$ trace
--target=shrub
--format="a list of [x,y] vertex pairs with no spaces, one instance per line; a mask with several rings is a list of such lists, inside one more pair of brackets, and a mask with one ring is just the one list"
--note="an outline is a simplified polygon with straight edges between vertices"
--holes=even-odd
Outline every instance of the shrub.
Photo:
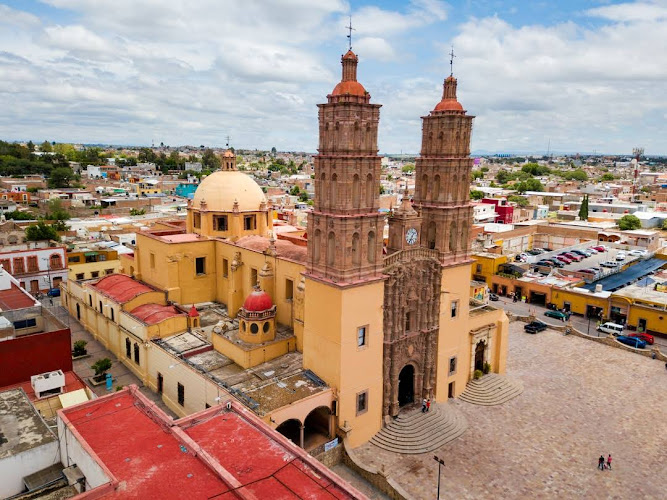
[[480,379],[483,375],[483,372],[480,370],[475,370],[473,376],[474,379],[476,380]]
[[112,364],[111,360],[108,358],[102,358],[95,362],[91,367],[95,372],[95,378],[99,380],[103,378],[108,370],[111,368]]
[[485,362],[483,366],[483,372],[484,374],[488,374],[491,370],[491,365],[487,362]]
[[85,355],[87,354],[87,350],[85,346],[87,345],[87,341],[83,340],[79,340],[74,343],[73,348],[72,354],[76,357]]

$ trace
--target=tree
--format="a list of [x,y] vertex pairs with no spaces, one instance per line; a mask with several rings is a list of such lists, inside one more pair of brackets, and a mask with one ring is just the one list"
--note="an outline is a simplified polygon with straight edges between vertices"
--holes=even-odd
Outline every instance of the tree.
[[61,221],[71,219],[69,212],[62,206],[62,201],[56,198],[48,201],[48,210],[43,219],[50,220]]
[[35,215],[29,212],[15,211],[11,211],[13,212],[6,212],[4,217],[8,220],[32,220],[36,218]]
[[484,192],[477,190],[473,190],[471,191],[470,192],[470,198],[474,200],[479,200],[483,198],[484,198]]
[[70,186],[70,182],[75,179],[75,175],[73,171],[68,167],[59,167],[52,170],[48,180],[48,188],[65,188]]
[[87,341],[83,340],[79,340],[74,342],[73,346],[72,355],[75,357],[83,356],[87,354],[87,348],[86,350]]
[[634,215],[629,214],[625,215],[619,220],[618,225],[621,230],[633,230],[641,228],[641,222],[639,218]]
[[582,201],[579,213],[579,216],[580,220],[585,221],[589,220],[588,219],[589,208],[589,202],[588,195],[585,195]]
[[496,177],[496,181],[500,184],[504,184],[508,182],[510,180],[512,180],[512,175],[509,171],[502,169],[497,172]]
[[34,225],[30,225],[25,231],[26,235],[26,239],[30,241],[51,240],[59,241],[60,239],[55,228],[44,223],[41,221]]
[[528,205],[528,201],[526,197],[515,195],[511,195],[507,197],[508,201],[516,203],[519,207],[524,207]]
[[27,144],[27,146],[30,152],[34,152],[35,151],[35,147],[34,143],[30,140]]
[[309,200],[308,192],[304,191],[299,194],[299,199],[301,202],[305,202]]
[[58,232],[62,232],[69,231],[70,227],[70,226],[66,224],[63,220],[58,220],[51,225],[51,226],[54,230]]
[[538,192],[544,191],[544,187],[539,180],[532,178],[526,180],[521,182],[514,186],[516,190],[520,193],[524,193],[527,191],[540,191]]
[[53,150],[51,143],[45,140],[40,146],[40,151],[45,152],[52,152]]
[[403,173],[409,173],[407,174],[414,172],[415,168],[415,165],[413,164],[406,164],[401,169]]
[[300,188],[296,185],[292,187],[290,191],[290,195],[296,196],[299,195],[300,192]]
[[146,213],[144,209],[137,209],[133,208],[131,209],[130,210],[130,216],[138,216],[145,215],[145,213]]
[[111,368],[112,364],[111,360],[108,358],[103,358],[96,361],[91,367],[95,372],[95,379],[102,380],[105,376],[107,371]]
[[212,171],[220,168],[221,164],[219,157],[209,148],[205,150],[202,156],[202,165],[203,167]]
[[275,146],[271,148],[271,155],[275,156],[277,152],[276,148]]
[[471,174],[472,179],[475,180],[481,178],[483,178],[484,174],[479,170],[473,170]]
[[613,181],[615,178],[616,177],[612,174],[610,173],[606,173],[602,175],[600,179],[601,181],[606,182]]

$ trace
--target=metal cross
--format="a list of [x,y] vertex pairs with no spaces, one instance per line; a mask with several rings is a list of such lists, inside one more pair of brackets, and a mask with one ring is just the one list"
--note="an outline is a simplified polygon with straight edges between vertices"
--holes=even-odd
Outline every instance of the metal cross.
[[349,50],[353,49],[352,48],[352,31],[357,31],[352,27],[351,14],[349,17],[349,25],[345,27],[348,29],[349,33],[347,36],[347,37],[349,41]]
[[228,136],[226,136],[226,147],[229,148],[230,137]]
[[453,76],[453,63],[454,57],[456,57],[454,53],[453,47],[452,45],[451,52],[449,53],[450,57],[450,76]]

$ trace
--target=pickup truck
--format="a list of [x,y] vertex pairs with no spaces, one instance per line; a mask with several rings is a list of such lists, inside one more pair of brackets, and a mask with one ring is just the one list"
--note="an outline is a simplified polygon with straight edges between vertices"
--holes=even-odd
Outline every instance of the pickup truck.
[[547,329],[548,325],[540,321],[536,320],[532,322],[525,325],[524,328],[525,332],[532,334],[536,334],[536,333],[544,330]]

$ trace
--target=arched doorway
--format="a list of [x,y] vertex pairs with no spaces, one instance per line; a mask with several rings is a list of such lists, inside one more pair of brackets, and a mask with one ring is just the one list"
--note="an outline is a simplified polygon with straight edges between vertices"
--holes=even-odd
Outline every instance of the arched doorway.
[[299,420],[295,419],[289,419],[279,425],[275,430],[280,433],[298,446],[301,446],[300,438],[301,434],[301,424]]
[[483,371],[484,363],[484,357],[486,345],[484,341],[481,341],[477,343],[475,350],[475,370]]
[[77,302],[76,307],[76,312],[77,320],[79,320],[80,322],[81,317],[80,310],[80,306]]
[[330,409],[325,406],[320,406],[309,413],[304,422],[304,449],[310,450],[326,442],[330,439]]
[[414,403],[414,367],[408,363],[401,371],[399,375],[398,392],[398,396],[399,406],[403,406]]

